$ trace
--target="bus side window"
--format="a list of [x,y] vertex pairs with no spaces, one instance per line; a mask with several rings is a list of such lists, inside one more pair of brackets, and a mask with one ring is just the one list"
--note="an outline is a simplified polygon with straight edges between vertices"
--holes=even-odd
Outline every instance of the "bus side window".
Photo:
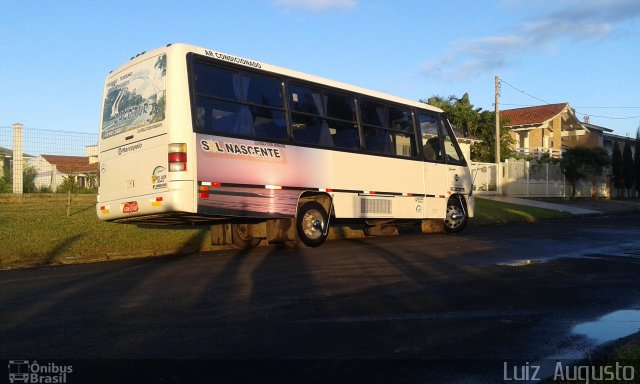
[[322,93],[326,96],[327,104],[327,120],[330,132],[332,136],[335,147],[345,149],[356,150],[360,148],[359,134],[356,119],[355,104],[353,96],[345,94],[326,91]]
[[407,110],[390,105],[367,99],[360,100],[360,109],[363,126],[363,130],[366,150],[370,152],[409,158],[417,158],[417,153],[411,112]]
[[440,136],[440,123],[437,117],[420,112],[419,116],[420,130],[423,149],[423,159],[426,161],[441,162],[443,159],[443,154]]
[[385,154],[394,154],[393,149],[392,138],[391,133],[387,131],[382,129],[375,128],[367,126],[364,126],[365,145],[368,151]]
[[291,109],[292,133],[295,141],[324,147],[348,149],[359,149],[360,145],[355,115],[354,98],[345,94],[335,93],[323,88],[315,88],[294,84],[289,84],[289,97]]
[[322,94],[320,90],[298,85],[292,84],[289,87],[289,95],[291,106],[292,133],[295,141],[303,143],[332,147],[333,143],[329,127],[325,119],[327,104],[326,97]]
[[281,81],[277,78],[254,73],[228,69],[196,61],[194,65],[194,78],[196,97],[196,113],[195,117],[196,129],[200,132],[214,134],[227,134],[256,139],[264,139],[285,140],[287,136],[286,121],[282,93]]

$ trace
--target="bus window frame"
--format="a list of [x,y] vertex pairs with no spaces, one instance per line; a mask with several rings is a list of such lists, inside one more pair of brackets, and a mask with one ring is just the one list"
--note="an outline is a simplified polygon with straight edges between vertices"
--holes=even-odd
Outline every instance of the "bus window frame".
[[[187,56],[187,69],[188,85],[190,96],[191,132],[197,134],[214,135],[254,141],[263,141],[286,144],[290,144],[290,123],[288,113],[288,106],[282,77],[262,71],[254,71],[243,66],[221,63],[216,60],[190,52]],[[262,137],[220,132],[215,132],[200,128],[197,115],[197,102],[199,96],[208,100],[219,101],[252,107],[265,108],[278,111],[283,113],[285,124],[285,134],[282,138]],[[195,67],[198,63],[220,69],[242,73],[246,73],[252,76],[261,76],[275,80],[278,82],[281,95],[281,107],[275,107],[230,99],[213,95],[198,94],[196,90],[196,84],[194,75]]]
[[450,123],[443,113],[441,116],[441,120],[443,123],[441,129],[445,129],[448,135],[451,140],[453,147],[457,154],[460,160],[449,161],[450,157],[446,153],[446,149],[444,145],[444,135],[440,137],[442,143],[445,156],[444,157],[445,163],[450,165],[463,166],[468,166],[467,160],[463,154],[456,136]]
[[424,144],[422,144],[422,129],[420,123],[420,114],[424,114],[433,117],[439,121],[437,128],[437,134],[438,142],[441,148],[444,148],[444,144],[443,140],[442,129],[443,122],[442,115],[444,114],[431,111],[420,109],[418,109],[416,116],[417,127],[420,127],[416,132],[420,144],[420,157],[421,161],[428,163],[437,164],[446,164],[446,156],[442,156],[442,159],[428,160],[425,158],[424,149]]
[[[363,148],[361,124],[358,113],[357,93],[350,92],[321,84],[292,78],[288,78],[285,83],[285,97],[287,104],[287,114],[290,139],[292,145],[341,151],[364,154]],[[297,141],[293,135],[293,114],[335,121],[341,123],[354,125],[359,142],[357,148],[351,149],[334,145],[330,146],[299,141]],[[329,94],[333,94],[344,97],[351,100],[354,114],[353,116],[355,120],[346,120],[328,115],[324,117],[320,115],[301,111],[297,111],[292,108],[291,91],[291,86],[295,86],[320,91],[320,95]]]
[[[361,94],[356,94],[358,98],[358,114],[360,129],[362,137],[361,139],[362,151],[363,154],[388,157],[414,161],[421,161],[421,150],[418,145],[419,141],[415,141],[417,137],[417,128],[414,116],[414,107],[398,103]],[[366,146],[364,129],[365,127],[403,134],[414,138],[414,156],[405,156],[394,154],[385,153],[368,150]],[[379,104],[387,108],[394,108],[410,114],[409,121],[411,128],[410,130],[401,130],[390,127],[388,128],[372,124],[365,123],[362,118],[362,101]]]
[[[196,134],[215,135],[245,140],[273,142],[288,145],[334,151],[352,153],[369,156],[375,156],[410,161],[424,162],[421,133],[419,125],[419,113],[427,113],[444,122],[443,113],[423,109],[413,106],[392,101],[307,80],[269,72],[264,70],[258,70],[241,65],[219,61],[213,58],[196,53],[191,52],[186,55],[187,65],[187,78],[190,98],[191,132]],[[250,103],[244,103],[246,105],[269,108],[284,112],[287,132],[284,138],[280,139],[224,133],[219,133],[198,129],[197,112],[197,98],[196,85],[194,79],[194,70],[195,62],[227,70],[237,71],[255,75],[269,77],[279,81],[282,94],[282,109]],[[292,129],[292,113],[304,114],[304,112],[294,112],[289,99],[289,83],[304,87],[316,89],[345,96],[353,100],[355,111],[355,122],[329,117],[327,118],[348,123],[355,123],[358,132],[359,148],[352,149],[299,142],[294,139]],[[403,134],[414,139],[414,146],[415,156],[408,156],[370,151],[366,149],[364,130],[365,126]],[[365,124],[362,118],[362,100],[368,101],[401,110],[410,113],[409,122],[412,126],[412,131],[381,127]],[[230,100],[213,96],[205,97],[226,102],[241,103],[236,100]],[[454,145],[459,150],[457,140]],[[309,116],[320,117],[311,114]]]

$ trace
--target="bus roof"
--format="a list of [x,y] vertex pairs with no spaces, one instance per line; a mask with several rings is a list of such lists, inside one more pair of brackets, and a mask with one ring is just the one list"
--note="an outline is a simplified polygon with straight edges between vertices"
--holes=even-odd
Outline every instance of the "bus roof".
[[230,63],[275,74],[283,75],[288,77],[320,84],[347,91],[353,92],[372,97],[386,100],[401,104],[406,104],[419,108],[439,112],[443,110],[430,105],[416,101],[360,87],[305,73],[272,65],[255,60],[245,58],[238,56],[196,46],[180,43],[175,44],[169,44],[165,47],[142,53],[132,57],[130,61],[117,70],[111,73],[118,72],[132,65],[151,56],[157,55],[163,52],[175,51],[185,55],[189,53],[193,53],[208,57],[223,63]]

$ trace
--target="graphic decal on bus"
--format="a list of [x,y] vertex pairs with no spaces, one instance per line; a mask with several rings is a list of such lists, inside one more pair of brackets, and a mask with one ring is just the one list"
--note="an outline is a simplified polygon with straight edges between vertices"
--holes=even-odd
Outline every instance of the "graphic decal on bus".
[[154,190],[167,188],[167,177],[166,168],[162,166],[156,166],[154,170],[151,178],[152,182],[152,185]]
[[[207,191],[200,190],[198,205],[199,213],[228,216],[251,217],[290,217],[295,214],[298,199],[301,191],[280,189],[279,186],[297,186],[321,183],[327,178],[323,175],[310,174],[305,167],[300,167],[300,156],[315,163],[321,161],[317,153],[298,148],[290,148],[283,144],[249,140],[237,139],[197,134],[197,154],[198,164],[197,177],[199,181],[209,182],[212,188],[203,188]],[[249,188],[242,185],[264,185],[265,188]],[[273,185],[273,189],[267,189],[266,185]],[[226,185],[215,185],[218,181]]]
[[165,116],[165,103],[166,55],[162,55],[156,58],[145,61],[137,65],[127,72],[118,74],[108,81],[103,110],[103,116],[101,136],[105,139],[128,131],[163,121]]

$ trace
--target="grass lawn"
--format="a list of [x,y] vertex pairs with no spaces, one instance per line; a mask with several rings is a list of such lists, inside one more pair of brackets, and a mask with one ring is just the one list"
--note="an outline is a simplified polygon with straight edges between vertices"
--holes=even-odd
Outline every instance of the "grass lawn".
[[0,196],[0,269],[15,267],[80,262],[136,256],[147,256],[186,250],[195,250],[209,240],[208,227],[165,228],[155,229],[143,228],[133,225],[107,223],[98,220],[95,211],[95,195],[80,195],[72,196],[71,215],[67,217],[67,196],[34,195],[26,197]]
[[477,225],[482,225],[506,223],[521,222],[534,222],[543,219],[548,219],[568,217],[572,216],[571,214],[564,212],[557,211],[500,202],[478,198],[475,198],[475,217],[471,219],[470,223]]
[[[586,383],[599,384],[609,383],[613,384],[632,383],[639,383],[640,380],[638,368],[640,367],[640,334],[630,336],[622,346],[607,346],[604,350],[597,352],[595,357],[590,356],[589,358],[574,364],[577,367],[589,367],[589,372],[584,368],[577,374],[573,374],[573,370],[570,371],[572,378],[563,380],[561,374],[557,379],[553,376],[541,382],[543,384],[558,383],[556,384],[582,384]],[[633,379],[629,380],[631,375],[631,368],[624,369],[623,367],[633,367]],[[574,378],[581,375],[582,379]],[[619,367],[617,371],[615,367]],[[616,371],[618,374],[616,378]]]
[[[72,197],[71,214],[67,217],[67,197],[56,195],[34,195],[22,197],[10,195],[0,196],[0,269],[32,266],[105,260],[119,258],[149,256],[209,249],[209,234],[207,226],[197,227],[161,227],[151,228],[134,225],[106,223],[97,219],[95,211],[95,195],[77,195]],[[476,225],[529,221],[551,218],[566,217],[566,213],[502,203],[476,198],[476,217],[470,222]]]

